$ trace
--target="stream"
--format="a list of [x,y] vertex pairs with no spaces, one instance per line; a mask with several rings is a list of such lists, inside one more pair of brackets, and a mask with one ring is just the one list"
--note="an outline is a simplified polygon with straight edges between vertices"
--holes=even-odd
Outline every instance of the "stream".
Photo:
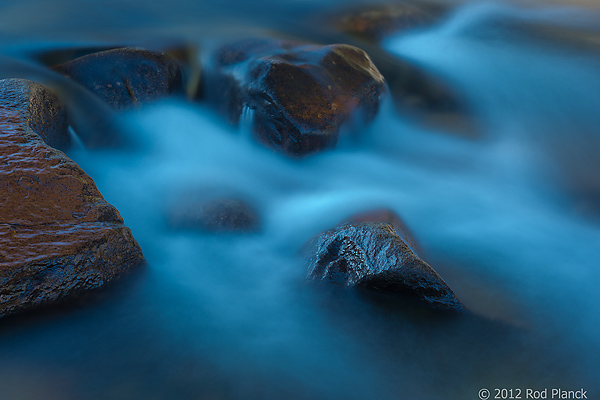
[[[477,2],[462,4],[437,24],[385,39],[381,47],[439,76],[468,99],[482,132],[475,139],[424,126],[398,112],[387,98],[374,122],[356,134],[344,134],[336,150],[290,160],[251,141],[248,115],[239,127],[230,127],[208,105],[169,99],[114,117],[114,123],[133,145],[122,149],[73,149],[67,152],[94,180],[106,200],[117,208],[142,248],[148,264],[138,272],[80,302],[0,322],[0,398],[10,400],[130,399],[477,399],[481,389],[487,388],[493,398],[526,398],[526,391],[586,390],[588,398],[600,396],[600,90],[600,46],[576,46],[577,41],[555,41],[527,34],[513,26],[555,26],[557,31],[600,36],[600,8]],[[179,41],[203,45],[217,37],[270,29],[269,20],[329,11],[345,3],[306,1],[248,3],[242,2],[128,1],[29,1],[0,4],[0,54],[37,71],[33,53],[68,47]],[[434,316],[408,313],[350,290],[316,287],[305,282],[306,264],[299,251],[313,237],[358,212],[381,208],[393,209],[410,228],[422,250],[422,256],[441,275],[472,315]],[[171,229],[165,215],[186,195],[225,188],[248,199],[261,212],[261,232],[246,235],[220,234]],[[0,69],[4,78],[10,69],[6,63]]]

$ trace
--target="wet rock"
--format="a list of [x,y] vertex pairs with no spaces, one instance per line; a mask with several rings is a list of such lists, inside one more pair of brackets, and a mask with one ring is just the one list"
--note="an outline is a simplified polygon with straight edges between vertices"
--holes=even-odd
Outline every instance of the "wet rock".
[[31,130],[37,134],[50,146],[60,149],[64,149],[68,148],[71,142],[68,130],[67,114],[65,106],[59,99],[56,94],[44,86],[22,79],[7,79],[0,81],[1,84],[0,89],[4,95],[0,100],[0,107],[3,109],[11,107],[17,99],[24,103],[21,108],[21,113],[23,120]]
[[194,196],[173,203],[168,214],[168,222],[171,227],[177,229],[191,229],[209,232],[236,233],[244,233],[255,232],[260,229],[260,219],[258,211],[248,202],[238,198],[228,197],[205,198],[196,196]]
[[403,220],[399,217],[397,213],[390,209],[384,208],[380,209],[374,209],[358,213],[350,217],[346,222],[353,223],[358,223],[375,222],[386,223],[392,226],[397,234],[405,243],[415,255],[420,254],[420,250],[410,230]]
[[[455,86],[444,76],[412,61],[393,54],[380,47],[379,42],[351,32],[344,34],[339,31],[347,28],[340,27],[344,19],[355,14],[340,12],[334,16],[319,17],[311,19],[299,29],[295,27],[281,27],[289,36],[301,38],[319,43],[330,43],[334,41],[355,45],[368,53],[371,59],[385,79],[392,99],[398,112],[402,117],[430,128],[469,137],[480,137],[482,133],[482,126],[475,116],[473,104],[462,90]],[[404,2],[400,4],[380,6],[381,9],[398,7],[411,9],[416,8],[429,15],[436,21],[446,15],[450,5],[444,4]],[[358,9],[357,14],[364,10],[378,10],[377,6],[364,9]],[[435,22],[427,18],[427,24]],[[406,22],[405,29],[410,25]],[[421,24],[426,24],[424,19]],[[380,37],[383,33],[375,36]]]
[[[12,314],[72,296],[79,292],[99,287],[142,263],[143,257],[139,246],[116,209],[105,201],[91,178],[63,153],[49,146],[34,130],[40,127],[61,125],[58,121],[50,121],[54,116],[52,106],[44,107],[45,102],[37,103],[31,101],[32,94],[45,91],[42,87],[22,80],[0,80],[0,316]],[[41,119],[32,124],[31,115],[35,115]],[[32,110],[32,104],[42,104],[38,109]]]
[[122,110],[150,102],[175,93],[184,93],[181,65],[177,59],[165,53],[135,48],[121,48],[98,52],[81,57],[53,67],[54,70],[74,80],[94,93],[116,110]]
[[325,232],[311,242],[309,246],[311,256],[308,274],[308,280],[333,283],[344,286],[366,288],[385,293],[391,293],[406,299],[414,299],[437,309],[463,310],[463,306],[443,280],[429,265],[419,258],[397,234],[392,225],[385,223],[349,223]]
[[386,37],[394,34],[421,27],[425,27],[433,24],[438,21],[444,16],[447,6],[443,6],[439,4],[427,3],[403,2],[399,3],[372,5],[355,9],[333,18],[333,23],[338,30],[362,40],[373,43],[377,43]]
[[341,44],[323,46],[284,41],[263,39],[242,41],[223,47],[217,51],[212,71],[205,74],[205,97],[234,123],[238,123],[243,110],[247,108],[254,111],[252,131],[257,140],[287,155],[300,156],[331,148],[337,144],[340,127],[351,119],[372,120],[378,111],[380,98],[386,92],[384,79],[365,52],[355,47]]

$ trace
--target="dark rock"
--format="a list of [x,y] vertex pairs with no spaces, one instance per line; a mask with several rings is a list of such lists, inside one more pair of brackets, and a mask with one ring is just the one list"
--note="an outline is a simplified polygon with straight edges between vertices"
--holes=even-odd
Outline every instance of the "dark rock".
[[311,256],[308,274],[308,280],[334,283],[343,286],[367,288],[385,293],[393,293],[405,299],[414,299],[438,309],[463,310],[463,306],[439,275],[426,263],[418,257],[398,235],[392,226],[386,223],[352,223],[343,225],[319,235],[309,246]]
[[242,41],[221,48],[217,53],[212,71],[205,74],[205,95],[231,122],[238,123],[243,108],[254,109],[253,133],[258,140],[270,147],[289,155],[300,156],[331,148],[337,144],[340,127],[350,119],[360,116],[365,121],[370,121],[377,113],[381,96],[385,91],[385,81],[366,53],[356,47],[339,44],[325,46],[302,44],[294,42],[264,39]]
[[122,110],[150,102],[175,93],[184,93],[181,65],[177,59],[165,53],[133,48],[120,48],[93,53],[53,67],[54,70],[74,80],[94,93],[116,110]]
[[64,149],[68,148],[71,142],[68,130],[67,114],[65,106],[53,92],[41,85],[22,79],[7,79],[0,81],[0,90],[4,95],[0,99],[0,108],[4,109],[11,108],[16,101],[23,101],[24,103],[20,109],[23,120],[33,132],[37,134],[50,146],[60,149]]
[[170,227],[178,229],[191,229],[212,232],[246,233],[259,231],[260,225],[260,220],[258,211],[250,204],[243,200],[232,197],[215,197],[207,198],[193,195],[173,203],[168,213],[168,220]]
[[[99,287],[142,263],[142,251],[116,209],[105,201],[91,178],[63,153],[47,145],[31,127],[60,126],[61,122],[48,120],[55,116],[53,106],[46,107],[44,101],[36,102],[30,98],[45,90],[41,86],[21,80],[0,80],[0,316],[13,314],[71,296],[81,291]],[[50,95],[46,93],[41,99],[47,99]],[[32,104],[40,107],[33,111]],[[32,115],[36,116],[32,125]]]
[[376,209],[358,213],[350,217],[346,222],[355,223],[377,222],[386,223],[393,227],[398,235],[406,244],[415,255],[420,255],[420,250],[416,241],[407,225],[404,222],[393,210],[384,208],[380,209]]
[[353,36],[361,40],[373,43],[379,42],[387,36],[412,29],[428,26],[440,20],[445,14],[447,6],[436,4],[420,2],[419,3],[409,2],[403,2],[399,3],[374,5],[355,9],[333,18],[333,23],[340,31]]

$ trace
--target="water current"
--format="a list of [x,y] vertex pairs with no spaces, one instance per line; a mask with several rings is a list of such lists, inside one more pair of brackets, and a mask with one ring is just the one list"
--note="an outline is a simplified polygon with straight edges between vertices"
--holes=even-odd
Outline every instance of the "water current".
[[[11,319],[0,324],[0,399],[476,399],[480,389],[520,389],[525,399],[527,389],[587,390],[589,399],[600,395],[600,295],[597,289],[600,281],[600,56],[585,35],[600,34],[600,14],[589,8],[475,2],[460,6],[438,24],[385,39],[384,49],[442,77],[469,100],[481,131],[476,139],[421,125],[398,112],[387,99],[374,123],[353,135],[346,131],[336,150],[296,160],[287,159],[252,142],[246,121],[237,129],[226,124],[206,104],[165,100],[137,111],[114,116],[114,123],[133,145],[123,149],[73,149],[67,153],[92,177],[107,200],[118,208],[142,248],[148,264],[143,270],[84,302],[53,311]],[[258,6],[176,2],[169,8],[158,2],[83,2],[73,7],[68,1],[9,3],[0,6],[4,63],[0,70],[5,76],[16,69],[46,82],[56,78],[39,71],[29,54],[65,46],[181,39],[202,43],[202,34],[217,36],[244,23],[254,29],[268,28],[267,18],[304,14],[340,6],[306,1],[272,4],[266,18]],[[419,243],[424,257],[440,274],[474,316],[457,317],[413,315],[345,290],[314,287],[304,282],[306,264],[298,252],[310,238],[356,212],[389,207],[402,217]],[[263,221],[259,234],[237,235],[172,230],[165,217],[188,194],[225,188],[246,198],[259,209]],[[557,37],[528,34],[518,26],[552,26]],[[561,32],[577,32],[582,40],[565,39]],[[201,14],[204,26],[196,26],[193,17]],[[213,23],[227,9],[231,14]]]

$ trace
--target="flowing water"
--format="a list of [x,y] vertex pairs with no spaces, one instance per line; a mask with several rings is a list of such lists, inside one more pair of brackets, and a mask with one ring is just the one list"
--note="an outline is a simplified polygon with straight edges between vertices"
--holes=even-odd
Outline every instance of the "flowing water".
[[[111,126],[126,135],[132,145],[120,150],[75,148],[68,153],[92,177],[107,200],[118,208],[142,247],[149,266],[79,304],[3,321],[0,325],[0,399],[477,399],[480,388],[488,388],[494,398],[496,388],[514,389],[513,397],[526,398],[526,390],[586,390],[588,398],[600,396],[600,295],[596,287],[600,279],[600,132],[600,59],[596,47],[548,40],[512,28],[521,25],[550,24],[559,32],[600,32],[599,15],[590,9],[474,3],[461,6],[436,25],[385,40],[385,49],[443,77],[472,103],[482,134],[475,140],[424,127],[397,113],[387,100],[375,122],[355,135],[345,134],[337,150],[291,161],[251,142],[246,121],[239,129],[224,124],[207,105],[168,100],[129,114],[115,116]],[[3,75],[20,74],[62,87],[61,80],[38,69],[30,54],[66,46],[181,39],[202,44],[202,34],[219,35],[245,24],[245,29],[268,29],[268,18],[298,16],[340,5],[305,1],[271,4],[265,17],[257,6],[175,2],[168,8],[158,2],[84,2],[80,5],[10,2],[0,6],[3,34]],[[305,265],[299,251],[311,237],[359,211],[384,207],[394,209],[412,230],[426,258],[474,315],[458,317],[416,314],[355,292],[315,287],[304,283]],[[224,189],[240,194],[257,207],[263,219],[260,233],[246,235],[218,234],[172,230],[166,220],[167,211],[190,193]]]

